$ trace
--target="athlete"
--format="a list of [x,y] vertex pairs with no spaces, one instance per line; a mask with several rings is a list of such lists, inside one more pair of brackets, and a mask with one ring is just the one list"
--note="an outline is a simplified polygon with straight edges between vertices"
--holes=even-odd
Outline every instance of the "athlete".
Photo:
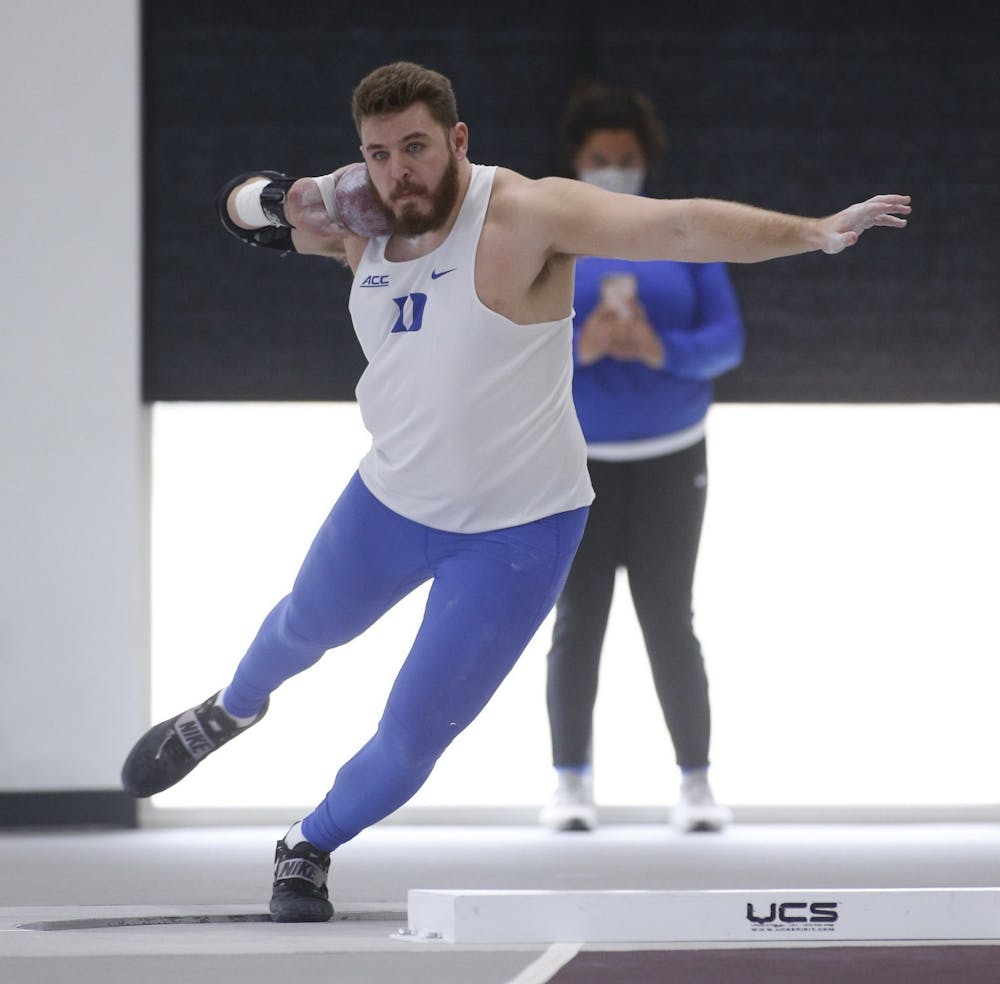
[[373,443],[311,544],[289,594],[268,614],[228,685],[203,703],[153,727],[134,746],[122,770],[123,787],[134,796],[150,796],[178,782],[205,757],[264,717],[270,695],[286,680],[361,633],[421,582],[432,581],[422,623],[388,696],[376,733],[339,771],[325,799],[277,842],[271,912],[274,921],[324,921],[332,916],[327,883],[331,852],[412,798],[446,747],[482,710],[555,603],[584,527],[592,496],[583,437],[572,404],[571,312],[575,259],[579,254],[750,263],[810,251],[841,252],[872,226],[903,227],[910,209],[907,196],[881,195],[824,218],[803,218],[716,200],[645,200],[562,178],[528,179],[512,171],[470,163],[468,127],[459,120],[452,85],[443,75],[402,61],[378,68],[360,81],[352,96],[372,210],[337,188],[356,168],[295,180],[272,172],[238,176],[219,193],[224,226],[250,244],[341,259],[353,270],[350,313],[368,364],[355,393]]

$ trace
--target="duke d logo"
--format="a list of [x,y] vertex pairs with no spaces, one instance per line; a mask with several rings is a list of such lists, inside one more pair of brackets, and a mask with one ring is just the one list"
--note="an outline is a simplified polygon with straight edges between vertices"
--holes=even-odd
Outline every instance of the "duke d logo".
[[404,297],[392,298],[398,309],[395,323],[390,333],[413,332],[421,331],[424,310],[427,299],[427,294],[415,292]]

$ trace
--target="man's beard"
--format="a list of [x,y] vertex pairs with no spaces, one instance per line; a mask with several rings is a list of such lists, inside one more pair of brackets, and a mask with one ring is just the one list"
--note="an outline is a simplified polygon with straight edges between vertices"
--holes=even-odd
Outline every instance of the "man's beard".
[[379,194],[373,183],[371,185],[375,198],[390,224],[392,233],[406,237],[418,236],[441,228],[453,209],[458,193],[459,181],[457,159],[451,154],[445,171],[436,189],[428,195],[427,188],[404,181],[395,186],[390,193],[390,202],[407,193],[413,193],[430,199],[430,211],[425,213],[418,210],[421,202],[407,202],[401,215],[395,214],[391,207]]

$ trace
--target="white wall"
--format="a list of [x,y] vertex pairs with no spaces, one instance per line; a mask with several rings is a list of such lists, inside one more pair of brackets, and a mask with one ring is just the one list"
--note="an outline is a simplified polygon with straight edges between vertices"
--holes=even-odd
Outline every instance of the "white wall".
[[116,789],[122,758],[148,719],[148,412],[141,407],[139,390],[140,202],[138,9],[134,0],[4,0],[0,52],[4,190],[0,297],[0,676],[3,698],[0,720],[0,791]]
[[[999,816],[1000,777],[993,765],[1000,742],[1000,625],[995,615],[1000,551],[1000,460],[990,452],[1000,431],[1000,405],[758,405],[718,404],[709,417],[709,500],[695,591],[696,620],[709,670],[713,711],[712,772],[716,793],[746,817],[748,809],[777,818],[820,809],[825,816],[883,816],[887,806],[908,815]],[[310,540],[369,443],[355,404],[158,404],[153,417],[153,705],[156,720],[174,714],[223,686],[266,612],[287,592]],[[186,812],[285,808],[285,823],[323,796],[338,767],[370,736],[420,618],[427,591],[420,588],[364,634],[287,683],[275,695],[266,721],[152,802],[145,819],[185,817]],[[551,622],[547,620],[489,706],[443,756],[432,777],[399,816],[470,814],[466,807],[500,807],[503,817],[534,818],[552,783],[543,687]],[[664,807],[676,797],[677,775],[624,576],[620,574],[605,645],[595,723],[595,781],[599,806],[619,810]]]

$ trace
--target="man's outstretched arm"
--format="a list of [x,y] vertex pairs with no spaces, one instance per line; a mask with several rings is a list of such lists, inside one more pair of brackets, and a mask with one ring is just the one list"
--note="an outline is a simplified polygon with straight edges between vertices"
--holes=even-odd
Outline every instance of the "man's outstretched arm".
[[694,251],[730,249],[745,255],[734,256],[730,262],[752,262],[819,250],[828,254],[835,254],[856,243],[863,232],[874,227],[905,228],[910,210],[910,196],[878,195],[827,217],[817,219],[787,215],[733,203],[696,199],[690,202],[686,235]]
[[820,219],[787,214],[738,203],[712,199],[650,199],[608,192],[582,182],[549,177],[532,183],[521,192],[538,216],[554,253],[605,256],[638,260],[665,259],[695,262],[750,263],[815,251],[833,254],[855,244],[863,233],[872,227],[904,228],[911,210],[909,195],[879,195]]

